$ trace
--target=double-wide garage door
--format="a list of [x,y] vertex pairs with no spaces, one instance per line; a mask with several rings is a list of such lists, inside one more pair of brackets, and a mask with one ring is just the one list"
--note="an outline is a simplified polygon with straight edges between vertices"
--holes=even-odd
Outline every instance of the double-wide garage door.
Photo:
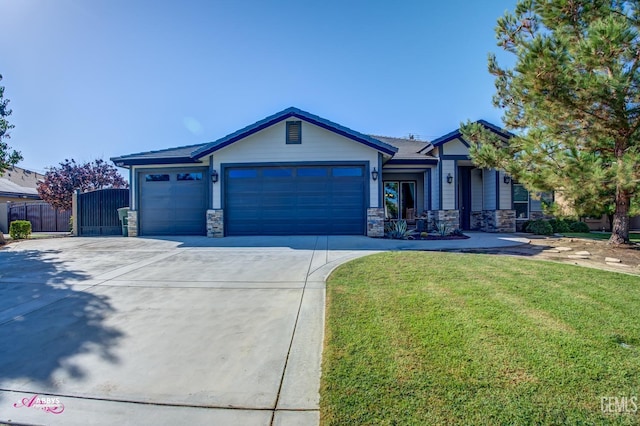
[[141,235],[206,235],[206,213],[208,196],[206,168],[191,169],[179,170],[146,171],[138,173],[138,180],[141,193],[139,210],[140,210],[139,224]]
[[364,165],[329,165],[325,166],[237,167],[225,169],[224,208],[226,235],[363,235],[365,223],[365,198],[366,190]]

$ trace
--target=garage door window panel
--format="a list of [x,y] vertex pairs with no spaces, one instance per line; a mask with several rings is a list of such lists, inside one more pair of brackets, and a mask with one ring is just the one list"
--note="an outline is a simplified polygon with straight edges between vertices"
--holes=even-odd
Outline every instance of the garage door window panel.
[[201,181],[203,177],[203,173],[178,173],[177,176],[177,181]]
[[297,176],[300,177],[311,177],[309,178],[318,177],[326,177],[328,174],[328,170],[325,168],[301,168],[297,170]]
[[293,176],[293,170],[289,168],[275,168],[273,169],[266,169],[262,171],[262,176],[266,178],[289,178]]
[[145,181],[148,182],[166,182],[170,180],[170,178],[169,174],[146,174],[145,177]]
[[338,168],[333,168],[332,173],[333,177],[362,177],[363,171],[361,167],[340,167]]
[[228,177],[234,179],[242,179],[257,178],[258,174],[256,169],[233,169],[228,172]]

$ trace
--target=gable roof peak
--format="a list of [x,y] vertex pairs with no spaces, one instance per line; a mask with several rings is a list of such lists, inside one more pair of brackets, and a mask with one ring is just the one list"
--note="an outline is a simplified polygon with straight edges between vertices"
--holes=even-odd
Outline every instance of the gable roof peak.
[[393,155],[397,152],[397,148],[384,142],[308,112],[295,107],[289,107],[283,110],[254,123],[215,141],[209,143],[194,151],[191,155],[194,159],[203,157],[275,124],[290,117],[296,117],[315,125],[376,149],[379,151],[389,155]]

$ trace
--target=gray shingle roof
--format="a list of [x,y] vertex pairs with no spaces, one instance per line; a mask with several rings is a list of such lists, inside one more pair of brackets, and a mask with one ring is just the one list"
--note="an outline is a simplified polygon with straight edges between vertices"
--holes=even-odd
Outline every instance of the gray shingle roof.
[[110,158],[117,165],[124,164],[167,164],[181,162],[198,162],[192,158],[193,152],[200,149],[209,143],[202,143],[193,145],[136,153]]
[[396,147],[370,136],[355,131],[297,108],[290,107],[215,141],[196,145],[130,154],[111,158],[116,165],[121,166],[151,164],[198,163],[199,159],[263,129],[290,117],[296,117],[371,147],[389,155],[393,155],[398,151]]
[[370,135],[374,138],[396,147],[398,151],[393,157],[394,160],[410,160],[431,159],[436,158],[428,154],[433,148],[430,142],[414,139],[391,137],[386,136]]
[[0,180],[0,193],[4,195],[13,194],[18,196],[25,195],[33,195],[38,196],[38,192],[37,192],[36,188],[23,187],[13,182],[6,178],[2,177]]

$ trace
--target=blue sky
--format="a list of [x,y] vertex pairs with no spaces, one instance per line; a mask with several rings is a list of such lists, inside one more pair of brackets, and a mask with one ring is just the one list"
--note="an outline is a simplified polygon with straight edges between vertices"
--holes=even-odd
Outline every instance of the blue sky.
[[392,136],[415,134],[430,140],[454,129],[463,121],[483,118],[500,125],[500,111],[492,107],[493,79],[487,72],[487,52],[498,52],[494,35],[495,20],[515,4],[515,0],[384,1],[378,0],[336,0],[308,1],[268,0],[153,1],[129,0],[0,0],[2,35],[0,39],[0,71],[13,114],[9,120],[16,126],[8,143],[23,153],[22,167],[41,172],[67,158],[85,161],[150,150],[212,141],[289,106],[295,106],[364,133]]

